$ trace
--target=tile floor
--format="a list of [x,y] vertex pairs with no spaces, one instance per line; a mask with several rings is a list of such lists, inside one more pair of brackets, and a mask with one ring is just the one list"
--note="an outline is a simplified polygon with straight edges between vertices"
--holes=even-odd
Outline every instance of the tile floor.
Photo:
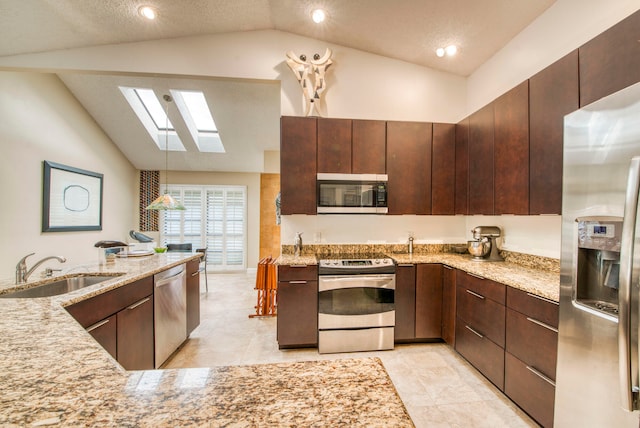
[[256,304],[255,277],[247,274],[209,274],[209,294],[204,294],[204,280],[201,281],[201,323],[180,350],[165,364],[164,368],[204,367],[223,365],[239,365],[291,361],[377,356],[381,359],[409,413],[417,427],[537,427],[535,423],[446,344],[422,344],[398,345],[391,351],[319,355],[316,349],[278,351],[276,339],[276,318],[249,318]]

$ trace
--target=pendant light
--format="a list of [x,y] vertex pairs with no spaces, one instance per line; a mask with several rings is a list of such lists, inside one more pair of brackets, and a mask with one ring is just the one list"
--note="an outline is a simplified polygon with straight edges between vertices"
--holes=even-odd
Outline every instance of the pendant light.
[[166,115],[165,138],[165,190],[164,194],[155,199],[155,200],[145,208],[148,210],[187,210],[184,206],[175,200],[172,196],[168,194],[168,159],[169,145],[168,141],[169,133],[169,123],[168,112],[169,104],[172,100],[170,95],[164,94],[163,98],[166,102]]

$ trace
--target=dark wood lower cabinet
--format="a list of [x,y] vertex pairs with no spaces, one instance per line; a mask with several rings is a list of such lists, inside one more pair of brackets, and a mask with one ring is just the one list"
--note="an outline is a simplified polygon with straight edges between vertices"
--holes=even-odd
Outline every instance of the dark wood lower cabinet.
[[394,337],[395,341],[412,340],[416,338],[416,266],[412,264],[399,264],[396,269],[396,282],[395,299],[396,322],[394,332]]
[[504,390],[504,381],[505,377],[504,366],[504,349],[493,342],[470,326],[459,317],[456,321],[456,342],[455,349],[488,379],[501,390]]
[[96,341],[115,359],[117,359],[117,315],[115,314],[93,325],[88,327],[87,330]]
[[196,259],[186,263],[186,272],[187,278],[186,293],[187,303],[186,301],[187,315],[187,336],[189,336],[194,329],[200,324],[200,273],[199,268],[200,260]]
[[436,339],[441,338],[442,322],[442,272],[443,268],[441,264],[418,264],[416,272],[415,299],[415,337],[418,339]]
[[505,354],[505,380],[504,391],[507,396],[544,427],[553,427],[554,407],[555,387],[551,380],[542,375],[533,368],[507,352]]
[[153,309],[153,295],[151,295],[135,303],[117,313],[117,360],[126,370],[142,370],[154,368],[154,332]]
[[443,267],[442,296],[442,321],[441,336],[443,340],[451,346],[455,346],[455,331],[456,309],[456,290],[455,269],[445,265]]
[[277,298],[278,302],[277,313],[277,339],[279,348],[316,347],[318,342],[318,287],[317,266],[293,266],[279,265],[278,270],[278,281]]
[[504,348],[505,340],[505,306],[502,305],[473,291],[458,285],[456,297],[457,317],[462,319],[477,332],[487,337],[499,346]]

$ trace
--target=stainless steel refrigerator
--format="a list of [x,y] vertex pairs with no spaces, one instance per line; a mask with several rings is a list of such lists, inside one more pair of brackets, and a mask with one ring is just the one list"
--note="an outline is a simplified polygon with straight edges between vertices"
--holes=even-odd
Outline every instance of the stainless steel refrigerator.
[[640,187],[640,84],[636,84],[565,116],[560,304],[560,315],[554,427],[639,427],[638,396],[638,337],[640,281],[640,222],[638,218],[638,196]]

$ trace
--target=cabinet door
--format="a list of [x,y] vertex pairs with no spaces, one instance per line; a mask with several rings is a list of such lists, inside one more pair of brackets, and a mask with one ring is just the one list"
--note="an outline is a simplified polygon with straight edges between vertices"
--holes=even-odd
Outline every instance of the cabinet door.
[[432,339],[441,338],[442,324],[442,298],[443,294],[442,273],[442,265],[438,264],[419,264],[416,271],[415,326],[415,337],[421,339]]
[[545,428],[553,426],[554,409],[555,387],[554,383],[549,379],[537,372],[533,367],[529,366],[506,351],[505,356],[505,370],[504,391],[507,396],[517,404]]
[[564,116],[578,109],[579,105],[578,51],[576,50],[535,75],[529,80],[530,162],[529,213],[533,215],[548,214],[561,214],[562,204],[563,139],[564,129]]
[[317,347],[318,327],[318,280],[300,280],[289,282],[279,281],[277,293],[278,308],[277,325],[277,339],[279,348],[298,347]]
[[457,316],[459,320],[462,319],[468,327],[472,328],[474,332],[478,333],[492,341],[503,349],[505,345],[505,306],[498,303],[473,291],[458,285],[456,294]]
[[317,169],[318,173],[351,173],[351,157],[352,121],[349,119],[317,119]]
[[431,159],[432,123],[404,122],[387,122],[387,161],[388,183],[388,214],[431,214]]
[[154,369],[154,341],[153,296],[151,295],[124,309],[117,313],[117,360],[126,370],[139,370]]
[[461,214],[465,215],[469,214],[469,202],[468,198],[469,186],[469,118],[466,118],[456,125],[455,134],[455,214]]
[[199,272],[200,259],[195,259],[186,263],[186,272],[187,278],[186,291],[187,329],[187,337],[200,323],[200,270]]
[[456,292],[455,269],[445,265],[443,268],[443,287],[442,310],[442,331],[441,336],[445,342],[452,346],[455,346],[455,331],[456,309],[456,302],[455,298]]
[[352,120],[352,172],[356,174],[386,174],[386,121],[364,120]]
[[433,123],[433,130],[432,159],[432,208],[431,213],[434,215],[451,215],[455,214],[455,179],[456,175],[455,162],[456,149],[455,140],[455,125],[451,124]]
[[469,214],[473,215],[477,214],[494,215],[494,105],[491,103],[469,116]]
[[640,81],[640,22],[640,10],[633,14],[588,42],[579,49],[580,85],[580,107],[584,106],[624,88]]
[[510,214],[529,215],[529,94],[528,81],[525,81],[498,98],[494,103],[494,181],[494,214]]
[[115,359],[117,359],[117,319],[116,315],[112,315],[111,317],[104,319],[93,325],[88,327],[87,330],[96,341]]
[[282,215],[297,214],[304,214],[315,215],[317,202],[316,197],[316,180],[317,176],[316,161],[316,119],[300,117],[281,117],[281,211]]
[[410,340],[415,339],[416,312],[416,266],[411,264],[406,265],[398,265],[396,272],[395,309],[396,313],[396,321],[394,335],[396,341],[403,340]]
[[504,390],[504,381],[505,377],[504,370],[504,349],[475,330],[462,319],[458,318],[456,321],[456,342],[455,349],[488,379],[497,386],[500,390]]

